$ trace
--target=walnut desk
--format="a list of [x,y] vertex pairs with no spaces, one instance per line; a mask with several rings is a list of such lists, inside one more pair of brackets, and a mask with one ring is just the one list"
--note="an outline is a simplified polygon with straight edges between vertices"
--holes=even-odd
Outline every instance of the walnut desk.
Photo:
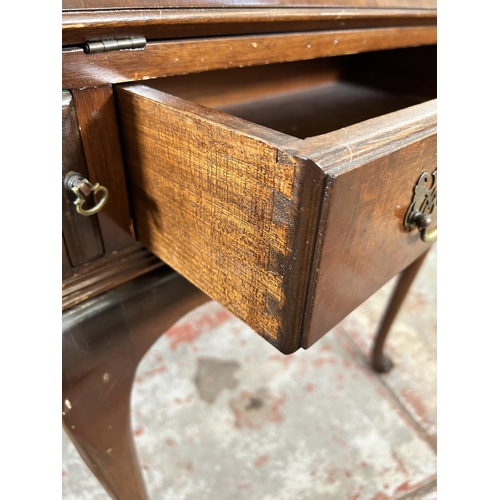
[[372,357],[376,371],[391,369],[382,349],[388,330],[432,242],[437,239],[436,100],[436,4],[431,0],[250,1],[176,0],[63,0],[62,42],[63,226],[63,424],[79,452],[110,495],[118,500],[147,498],[134,448],[129,415],[130,393],[137,364],[159,335],[190,310],[211,298],[218,301],[284,354],[308,348],[397,273],[402,274],[379,330]]

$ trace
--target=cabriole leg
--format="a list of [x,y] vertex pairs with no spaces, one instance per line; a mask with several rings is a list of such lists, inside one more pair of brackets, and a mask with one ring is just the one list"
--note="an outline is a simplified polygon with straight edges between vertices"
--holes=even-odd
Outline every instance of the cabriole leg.
[[88,466],[113,499],[120,500],[146,500],[148,496],[135,450],[130,413],[131,391],[136,369],[143,356],[160,335],[189,311],[209,300],[207,296],[180,276],[164,267],[79,305],[63,313],[63,346],[62,350],[63,384],[62,398],[63,406],[63,427]]
[[393,365],[392,361],[384,353],[384,346],[391,326],[424,260],[428,252],[426,252],[401,272],[395,288],[392,295],[377,333],[372,352],[372,366],[375,371],[379,373],[387,373],[392,369]]

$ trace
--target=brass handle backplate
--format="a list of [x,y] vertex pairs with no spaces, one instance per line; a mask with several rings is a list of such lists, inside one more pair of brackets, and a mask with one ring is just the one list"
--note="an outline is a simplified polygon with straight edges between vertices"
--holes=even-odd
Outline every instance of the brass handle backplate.
[[[76,198],[74,202],[78,213],[84,216],[90,216],[95,214],[101,210],[109,199],[109,192],[107,188],[98,183],[92,184],[80,174],[75,172],[69,172],[64,179],[64,184],[67,190],[75,194]],[[83,206],[87,200],[88,195],[100,193],[99,192],[103,194],[99,202],[93,207],[89,209],[85,209]]]
[[433,216],[437,207],[437,169],[431,174],[425,172],[421,175],[414,189],[414,195],[411,203],[406,213],[404,221],[404,227],[409,230],[417,226],[420,233],[420,240],[426,243],[434,243],[437,239],[437,226],[429,228],[433,221]]

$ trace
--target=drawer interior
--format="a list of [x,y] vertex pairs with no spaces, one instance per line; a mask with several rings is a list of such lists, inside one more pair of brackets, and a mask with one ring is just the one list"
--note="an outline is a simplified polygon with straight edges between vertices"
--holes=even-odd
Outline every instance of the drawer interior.
[[436,97],[436,46],[426,46],[351,55],[331,58],[216,71],[171,77],[148,82],[148,86],[186,100],[200,104],[301,139],[341,129],[359,122],[418,104]]

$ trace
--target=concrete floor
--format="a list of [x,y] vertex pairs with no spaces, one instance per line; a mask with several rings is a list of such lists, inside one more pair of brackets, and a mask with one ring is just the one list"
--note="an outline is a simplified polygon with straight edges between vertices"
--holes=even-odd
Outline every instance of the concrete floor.
[[[387,351],[396,365],[389,375],[376,375],[367,367],[367,357],[376,327],[394,284],[393,279],[310,349],[285,357],[215,302],[205,304],[185,317],[156,342],[140,364],[134,388],[132,408],[137,447],[152,500],[384,500],[436,500],[436,247],[434,246],[413,286],[389,338]],[[104,500],[109,498],[88,470],[67,437],[63,434],[63,497],[67,500]]]

